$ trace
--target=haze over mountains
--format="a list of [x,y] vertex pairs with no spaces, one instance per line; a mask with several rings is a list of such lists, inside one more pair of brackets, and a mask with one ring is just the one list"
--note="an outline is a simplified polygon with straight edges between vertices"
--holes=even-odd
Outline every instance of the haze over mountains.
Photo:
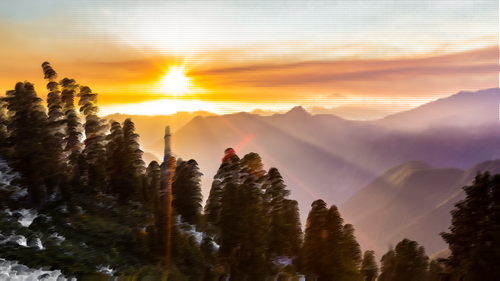
[[[358,121],[346,120],[333,115],[311,115],[301,107],[297,107],[284,114],[276,114],[272,116],[262,116],[246,113],[217,116],[196,117],[172,135],[175,155],[184,159],[196,159],[204,175],[203,192],[208,195],[211,182],[226,148],[233,147],[241,158],[248,152],[258,152],[263,159],[266,168],[276,167],[280,170],[292,192],[292,197],[299,201],[304,222],[312,201],[321,198],[330,204],[341,205],[351,196],[388,169],[408,161],[422,161],[436,168],[453,168],[467,169],[480,162],[500,158],[500,129],[498,105],[500,100],[500,90],[495,88],[476,92],[464,92],[376,121]],[[163,138],[144,149],[161,156],[163,149]],[[456,116],[459,124],[452,122]]]
[[410,161],[389,169],[351,197],[340,207],[344,219],[356,227],[358,241],[363,249],[371,249],[375,250],[379,258],[388,250],[389,244],[395,245],[404,238],[417,241],[426,248],[427,254],[432,254],[449,247],[439,235],[440,232],[448,232],[451,220],[450,212],[458,201],[465,198],[465,193],[461,187],[471,184],[478,171],[489,171],[493,174],[500,173],[500,159],[481,162],[466,170],[451,168],[433,168],[424,162]]
[[381,119],[369,122],[378,125],[394,129],[421,131],[426,129],[435,128],[452,127],[473,129],[474,127],[497,126],[500,120],[499,116],[500,94],[497,88],[491,88],[475,92],[463,91],[451,96],[433,101],[411,110],[394,114]]

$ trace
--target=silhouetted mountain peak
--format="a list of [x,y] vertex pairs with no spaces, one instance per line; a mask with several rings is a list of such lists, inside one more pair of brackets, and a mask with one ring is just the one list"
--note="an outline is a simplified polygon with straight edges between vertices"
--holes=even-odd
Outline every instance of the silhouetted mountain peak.
[[287,116],[300,117],[310,117],[311,115],[310,113],[301,106],[297,106],[293,108],[284,114]]

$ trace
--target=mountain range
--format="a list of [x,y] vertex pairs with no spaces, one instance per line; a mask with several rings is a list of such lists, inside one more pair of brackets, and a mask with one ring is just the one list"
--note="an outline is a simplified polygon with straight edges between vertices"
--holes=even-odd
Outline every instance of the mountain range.
[[[175,155],[185,159],[196,159],[203,173],[203,195],[208,196],[211,180],[219,165],[225,149],[232,146],[241,158],[248,152],[255,152],[261,155],[266,168],[275,167],[279,169],[292,193],[292,198],[298,200],[304,223],[312,201],[321,198],[330,204],[341,205],[354,194],[387,170],[408,161],[422,161],[436,168],[449,168],[468,169],[478,163],[500,158],[500,130],[499,115],[500,89],[494,88],[475,92],[463,92],[376,121],[360,121],[346,120],[333,115],[311,115],[301,107],[296,107],[286,113],[267,116],[245,113],[215,116],[196,116],[173,134],[172,145]],[[143,148],[161,157],[163,150],[163,138]]]

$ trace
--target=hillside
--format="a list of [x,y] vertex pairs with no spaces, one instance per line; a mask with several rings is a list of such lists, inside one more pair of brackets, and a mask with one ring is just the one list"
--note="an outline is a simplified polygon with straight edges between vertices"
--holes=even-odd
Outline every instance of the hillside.
[[379,257],[387,251],[389,244],[394,245],[405,238],[417,241],[424,246],[429,255],[447,248],[447,244],[439,236],[439,232],[448,231],[451,219],[450,211],[454,208],[454,204],[466,197],[462,187],[471,183],[478,171],[490,171],[494,173],[500,173],[500,160],[481,162],[467,170],[452,168],[434,168],[422,162],[408,162],[389,169],[351,197],[339,208],[345,219],[356,226],[358,240],[363,249],[374,249]]
[[[462,128],[453,127],[428,129],[422,132],[407,132],[381,127],[372,123],[346,120],[333,115],[311,115],[299,106],[286,113],[269,116],[262,116],[246,113],[204,117],[196,117],[173,134],[173,150],[177,157],[185,159],[196,159],[203,174],[203,194],[207,197],[211,184],[211,180],[219,165],[225,148],[233,147],[241,157],[250,152],[258,152],[265,160],[265,168],[276,167],[281,171],[295,199],[299,201],[303,222],[312,201],[321,198],[330,203],[339,205],[345,202],[353,194],[388,169],[408,161],[423,161],[437,168],[453,167],[465,169],[479,162],[500,157],[500,131],[498,127]],[[144,149],[160,156],[163,151],[163,138]]]

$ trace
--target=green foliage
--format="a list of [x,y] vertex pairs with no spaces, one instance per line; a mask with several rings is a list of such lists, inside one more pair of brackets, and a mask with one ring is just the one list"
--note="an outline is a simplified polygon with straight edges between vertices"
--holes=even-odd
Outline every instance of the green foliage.
[[326,215],[328,211],[326,204],[323,200],[320,199],[313,202],[311,206],[312,208],[309,213],[306,224],[304,242],[302,250],[301,263],[300,271],[306,274],[311,274],[324,275],[328,274],[328,258],[329,254],[327,250],[327,230],[325,229],[326,225]]
[[439,276],[437,275],[442,274],[445,272],[445,268],[444,267],[441,263],[436,260],[431,260],[429,266],[429,272],[430,276]]
[[363,276],[366,276],[366,280],[368,281],[373,280],[378,276],[378,268],[375,257],[375,252],[372,250],[368,250],[364,252],[364,253],[360,271]]
[[383,255],[381,259],[381,273],[378,279],[379,280],[390,280],[394,270],[394,264],[395,252],[393,248],[391,247],[386,254]]
[[285,199],[290,195],[290,191],[286,189],[282,176],[276,168],[271,168],[265,177],[263,187],[265,190],[263,207],[266,215],[269,219],[269,229],[268,248],[267,252],[271,258],[278,259],[283,256],[291,257],[295,257],[299,255],[302,239],[302,233],[298,209],[298,204],[295,200]]
[[381,280],[409,280],[413,278],[425,278],[429,262],[429,258],[425,253],[425,249],[423,246],[419,246],[417,242],[408,239],[404,239],[398,243],[395,249],[391,249],[381,258],[381,274],[379,278]]
[[202,206],[201,181],[202,174],[199,170],[198,163],[192,159],[188,161],[179,161],[175,169],[172,186],[172,191],[173,197],[172,204],[178,214],[181,215],[181,220],[193,225],[198,224],[201,214]]
[[14,171],[22,175],[15,181],[19,186],[27,188],[28,197],[24,207],[37,206],[42,205],[47,199],[47,193],[51,193],[54,190],[55,180],[59,169],[58,160],[54,138],[47,126],[48,119],[44,109],[31,83],[16,83],[15,90],[7,91],[6,97],[1,98],[8,112],[9,120],[8,119],[5,156]]
[[343,276],[359,274],[359,267],[361,263],[361,250],[355,238],[353,225],[349,224],[343,225],[343,221],[337,207],[334,205],[327,209],[326,204],[323,200],[317,200],[312,203],[312,207],[307,220],[304,243],[300,259],[300,271],[305,274],[310,274],[324,276]]
[[455,204],[455,209],[451,211],[452,216],[450,233],[442,233],[440,234],[449,245],[451,252],[451,256],[445,260],[446,266],[454,273],[484,276],[500,276],[500,270],[498,266],[500,260],[500,175],[491,176],[488,171],[484,173],[478,173],[472,185],[463,187],[466,195],[465,199]]

